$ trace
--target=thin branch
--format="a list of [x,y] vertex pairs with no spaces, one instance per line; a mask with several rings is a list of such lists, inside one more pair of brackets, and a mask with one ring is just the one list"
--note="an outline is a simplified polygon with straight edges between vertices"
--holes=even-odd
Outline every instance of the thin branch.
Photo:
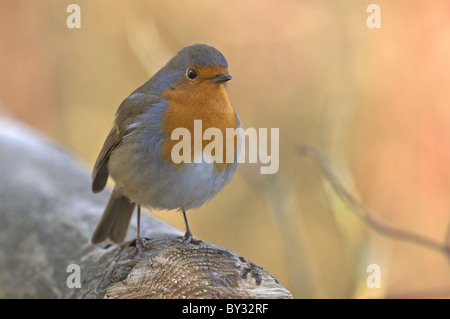
[[437,251],[449,257],[450,257],[449,241],[450,237],[450,226],[447,235],[446,242],[442,243],[426,237],[387,224],[370,212],[370,210],[365,207],[345,188],[326,155],[318,149],[312,146],[303,144],[298,147],[298,151],[301,155],[309,157],[317,163],[326,179],[328,180],[335,191],[342,199],[349,203],[355,213],[372,228],[382,234],[402,241],[411,242]]

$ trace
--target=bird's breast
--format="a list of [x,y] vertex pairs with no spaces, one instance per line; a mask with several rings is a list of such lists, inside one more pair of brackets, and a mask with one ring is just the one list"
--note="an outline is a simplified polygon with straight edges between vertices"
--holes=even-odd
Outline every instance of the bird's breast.
[[[232,139],[226,140],[227,128],[236,129],[238,125],[235,113],[229,101],[226,89],[223,85],[212,84],[205,81],[197,86],[193,86],[189,83],[182,84],[174,89],[168,89],[164,90],[161,96],[168,101],[168,106],[162,115],[162,123],[163,133],[166,137],[162,147],[162,156],[164,161],[173,163],[171,156],[172,148],[180,141],[171,139],[172,131],[178,128],[185,128],[189,131],[191,139],[191,161],[202,154],[197,154],[198,150],[194,148],[194,140],[199,137],[194,137],[194,133],[198,133],[198,129],[194,131],[194,125],[195,121],[201,120],[201,130],[202,138],[205,131],[209,128],[217,128],[221,135],[214,138],[222,138],[222,143],[214,145],[222,145],[222,151],[223,157],[221,161],[213,164],[219,169],[222,170],[233,164],[226,161],[227,148],[232,149],[235,156],[238,142],[236,136]],[[202,139],[202,153],[205,148],[212,141],[207,139]]]

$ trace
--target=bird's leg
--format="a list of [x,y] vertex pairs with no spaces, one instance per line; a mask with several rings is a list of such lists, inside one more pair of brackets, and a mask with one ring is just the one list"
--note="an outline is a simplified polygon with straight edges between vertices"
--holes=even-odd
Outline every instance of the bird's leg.
[[183,242],[188,243],[198,244],[201,243],[201,240],[194,239],[193,235],[190,228],[186,213],[183,207],[182,210],[185,223],[186,228],[186,232],[183,239]]
[[136,244],[136,248],[142,258],[143,256],[143,249],[146,249],[150,248],[150,247],[144,244],[141,236],[140,235],[140,226],[141,212],[140,205],[137,205],[137,231]]
[[184,242],[191,242],[191,241],[193,238],[192,232],[191,232],[188,221],[186,213],[184,209],[182,207],[182,211],[185,223],[186,228],[186,232],[184,236]]

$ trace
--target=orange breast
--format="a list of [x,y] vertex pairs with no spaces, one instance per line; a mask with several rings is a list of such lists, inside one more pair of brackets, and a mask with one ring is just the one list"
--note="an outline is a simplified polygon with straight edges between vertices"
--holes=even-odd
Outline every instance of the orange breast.
[[[226,128],[237,129],[237,120],[233,109],[230,104],[227,94],[225,86],[216,84],[206,80],[193,83],[186,79],[172,89],[168,89],[164,90],[161,96],[168,100],[168,107],[162,117],[162,123],[166,136],[166,140],[162,146],[163,160],[171,162],[171,151],[174,145],[178,143],[178,140],[171,140],[171,134],[174,129],[182,127],[188,129],[191,134],[191,161],[201,154],[194,154],[194,120],[202,120],[202,137],[205,130],[212,127],[217,128],[222,132],[223,158],[222,163],[215,163],[216,167],[222,170],[233,163],[226,163],[226,147],[232,147],[235,155],[237,144],[237,137],[234,138],[234,145],[227,146],[226,141]],[[202,145],[202,152],[207,144],[211,142],[210,140],[203,140]]]

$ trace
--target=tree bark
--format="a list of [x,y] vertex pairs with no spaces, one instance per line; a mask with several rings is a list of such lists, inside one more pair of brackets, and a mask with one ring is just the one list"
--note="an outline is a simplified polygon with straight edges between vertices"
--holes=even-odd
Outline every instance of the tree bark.
[[143,257],[136,253],[133,240],[136,230],[134,222],[130,227],[127,241],[121,245],[91,245],[89,239],[109,197],[107,190],[94,196],[90,190],[89,169],[65,150],[34,131],[0,114],[0,298],[292,298],[291,294],[268,273],[249,261],[226,249],[207,243],[188,244],[181,242],[181,232],[147,215],[142,216],[142,234],[146,237],[145,242],[150,248],[145,251]]

